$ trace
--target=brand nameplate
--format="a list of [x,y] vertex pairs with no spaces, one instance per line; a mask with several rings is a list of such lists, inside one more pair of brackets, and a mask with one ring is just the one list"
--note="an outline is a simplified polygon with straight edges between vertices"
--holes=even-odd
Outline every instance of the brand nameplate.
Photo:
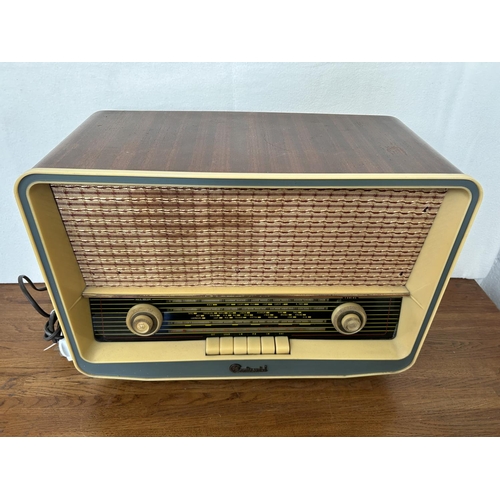
[[229,368],[231,372],[235,373],[256,372],[265,372],[269,371],[267,365],[262,366],[258,367],[248,367],[250,366],[243,367],[242,365],[238,364],[231,364]]

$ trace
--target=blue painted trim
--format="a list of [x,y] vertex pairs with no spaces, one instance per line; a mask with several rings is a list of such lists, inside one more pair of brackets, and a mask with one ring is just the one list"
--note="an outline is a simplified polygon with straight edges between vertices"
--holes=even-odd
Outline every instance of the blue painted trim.
[[[329,187],[342,188],[379,187],[410,188],[414,186],[424,187],[467,188],[471,194],[471,201],[446,264],[416,340],[411,352],[406,358],[399,360],[313,360],[268,359],[250,361],[244,358],[225,361],[212,359],[200,361],[178,362],[90,363],[82,358],[77,348],[61,298],[30,207],[27,194],[29,186],[35,183],[50,183],[54,182],[67,183],[132,184],[235,187],[247,186],[250,181],[243,179],[221,179],[107,176],[77,175],[33,173],[26,176],[18,183],[18,195],[56,303],[61,315],[59,321],[63,324],[74,355],[74,362],[81,371],[91,376],[148,379],[231,377],[267,377],[344,376],[396,372],[405,369],[413,362],[454,260],[480,198],[479,187],[470,179],[420,179],[416,180],[400,179],[334,179],[330,180],[318,179],[291,180],[281,179],[252,179],[251,186],[266,187]],[[253,372],[233,373],[229,372],[229,366],[235,363],[257,367],[263,364],[267,365],[268,372]]]

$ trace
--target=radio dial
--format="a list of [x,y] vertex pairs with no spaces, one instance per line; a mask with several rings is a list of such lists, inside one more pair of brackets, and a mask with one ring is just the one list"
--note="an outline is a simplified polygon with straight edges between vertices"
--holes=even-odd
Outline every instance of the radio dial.
[[360,331],[365,325],[367,320],[367,316],[362,306],[361,305],[351,302],[349,303],[344,303],[338,306],[333,312],[331,318],[332,324],[339,333],[346,335],[352,335]]
[[160,328],[163,321],[163,316],[160,310],[151,304],[137,304],[130,309],[127,314],[126,321],[127,326],[132,333],[141,336],[148,336],[157,332]]

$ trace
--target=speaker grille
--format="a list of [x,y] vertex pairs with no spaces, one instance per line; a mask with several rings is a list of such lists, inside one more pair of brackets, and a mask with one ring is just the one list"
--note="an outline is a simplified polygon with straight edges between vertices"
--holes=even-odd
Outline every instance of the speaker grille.
[[208,188],[95,185],[53,185],[52,189],[70,241],[87,286],[278,286],[405,285],[447,190],[429,189],[336,189],[266,188]]

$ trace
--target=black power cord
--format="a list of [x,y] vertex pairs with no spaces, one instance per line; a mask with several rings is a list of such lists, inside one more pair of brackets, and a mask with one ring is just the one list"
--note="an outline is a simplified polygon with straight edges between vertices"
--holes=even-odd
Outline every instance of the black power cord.
[[44,286],[39,288],[32,282],[30,278],[24,275],[20,275],[18,278],[18,283],[22,292],[38,313],[44,317],[49,318],[45,325],[44,332],[44,339],[56,343],[63,338],[61,327],[59,325],[57,316],[55,310],[52,310],[50,314],[43,310],[29,292],[26,286],[25,281],[36,291],[45,291],[48,289]]

